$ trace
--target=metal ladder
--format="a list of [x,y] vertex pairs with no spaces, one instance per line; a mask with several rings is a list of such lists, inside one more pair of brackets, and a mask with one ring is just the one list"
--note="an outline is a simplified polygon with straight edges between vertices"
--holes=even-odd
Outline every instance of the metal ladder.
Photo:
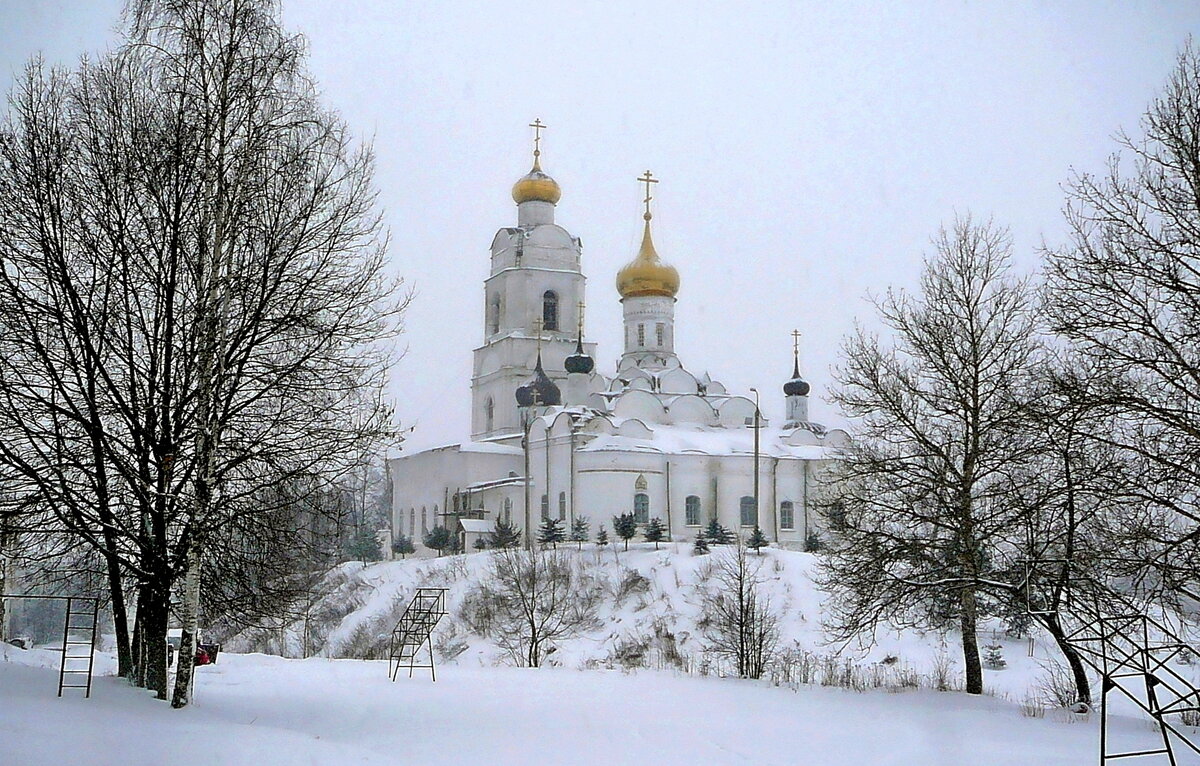
[[[389,673],[393,683],[402,665],[407,663],[411,679],[414,668],[428,668],[431,672],[431,678],[436,682],[431,634],[439,621],[446,614],[445,597],[447,589],[422,587],[418,589],[392,632],[389,649]],[[417,654],[423,646],[428,647],[428,664],[417,664]]]
[[[92,683],[98,616],[98,599],[89,597],[66,597],[66,617],[65,615],[58,688],[58,697],[62,697],[64,689],[85,689],[84,697],[89,699]],[[77,609],[81,605],[85,605],[85,609]]]

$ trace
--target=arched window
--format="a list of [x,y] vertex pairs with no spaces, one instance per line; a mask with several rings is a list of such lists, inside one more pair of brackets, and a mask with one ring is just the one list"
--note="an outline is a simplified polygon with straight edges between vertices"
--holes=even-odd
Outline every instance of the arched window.
[[689,526],[700,526],[701,511],[700,497],[692,495],[685,498],[685,524]]
[[507,524],[511,524],[512,502],[511,498],[504,498],[503,507],[504,522]]
[[492,398],[488,397],[485,402],[484,408],[485,422],[485,430],[489,431],[493,430],[494,424],[494,402]]
[[415,508],[410,508],[408,529],[410,537],[414,537],[416,533],[415,518]]
[[755,526],[758,522],[755,498],[751,496],[743,496],[740,500],[740,522],[742,526]]
[[558,297],[556,293],[552,291],[546,291],[543,296],[543,310],[542,314],[543,324],[543,329],[555,331],[559,329],[558,316]]
[[794,529],[794,505],[792,501],[782,501],[780,504],[780,523],[781,529],[789,530]]
[[429,530],[428,526],[427,511],[426,507],[423,506],[422,509],[421,519],[421,523],[422,535],[427,534]]
[[648,523],[649,519],[650,500],[648,494],[641,492],[634,495],[634,512],[635,522],[642,524]]
[[542,520],[547,520],[550,518],[549,507],[549,500],[547,494],[542,494],[540,503],[541,511],[541,516]]
[[558,516],[559,520],[565,520],[566,516],[566,506],[567,504],[565,492],[560,492],[558,500]]
[[665,323],[658,322],[660,323],[656,323],[656,342],[658,347],[664,347]]
[[637,329],[637,343],[638,347],[645,347],[645,328],[644,324],[638,324]]
[[488,307],[488,334],[495,334],[499,331],[500,317],[500,295],[495,293],[490,296]]

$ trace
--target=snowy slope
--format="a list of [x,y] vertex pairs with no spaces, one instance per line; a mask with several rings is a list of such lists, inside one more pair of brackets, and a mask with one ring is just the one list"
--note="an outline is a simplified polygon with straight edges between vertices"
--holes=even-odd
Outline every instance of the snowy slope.
[[[1035,658],[1027,657],[1027,641],[1002,640],[1008,669],[985,672],[991,696],[942,693],[895,684],[902,674],[923,676],[922,685],[931,686],[939,656],[958,666],[956,635],[882,634],[876,647],[835,657],[820,628],[822,593],[813,586],[813,556],[772,550],[762,554],[760,576],[782,620],[784,643],[797,655],[806,650],[836,671],[850,662],[861,678],[884,673],[889,688],[854,691],[811,684],[768,678],[758,682],[715,677],[720,668],[707,662],[698,595],[712,557],[693,557],[688,546],[634,545],[629,552],[587,549],[572,554],[607,584],[598,631],[560,642],[545,668],[519,669],[490,641],[470,633],[458,613],[465,594],[487,573],[493,553],[342,567],[329,574],[308,616],[308,643],[326,656],[302,660],[227,651],[273,644],[299,654],[305,637],[304,621],[230,639],[217,665],[198,669],[197,703],[179,712],[112,677],[97,679],[93,699],[55,698],[57,653],[42,649],[26,651],[0,645],[0,764],[256,764],[598,764],[803,764],[807,766],[1089,764],[1096,762],[1098,716],[1082,718],[1054,709],[1040,718],[1023,716],[1021,702],[1035,683],[1048,647],[1035,641]],[[415,587],[447,586],[451,613],[434,637],[440,658],[437,684],[423,670],[389,683],[386,662],[332,658],[378,653]],[[1110,726],[1110,736],[1127,749],[1151,748],[1159,740],[1149,723],[1123,711]],[[1200,759],[1183,754],[1180,766],[1200,766]],[[103,654],[99,666],[111,673],[112,657]]]
[[[650,544],[638,543],[625,552],[619,544],[602,550],[589,545],[577,553],[572,546],[562,546],[607,583],[606,597],[597,615],[604,628],[558,643],[547,664],[569,668],[618,668],[632,665],[719,674],[724,669],[706,650],[698,588],[704,587],[706,570],[724,549],[717,547],[710,556],[694,556],[688,544],[666,544],[656,552]],[[472,634],[459,613],[465,593],[487,574],[493,553],[475,553],[436,559],[414,559],[363,566],[354,562],[337,567],[325,580],[307,621],[307,653],[303,619],[278,630],[246,632],[226,643],[233,651],[264,651],[292,656],[383,658],[389,634],[417,586],[448,587],[450,616],[442,621],[434,637],[440,661],[475,667],[513,664],[507,656],[485,638]],[[872,645],[830,645],[821,626],[824,595],[812,582],[817,559],[811,554],[770,549],[749,558],[759,565],[758,575],[781,621],[781,647],[796,654],[811,653],[813,662],[847,664],[862,677],[881,677],[892,686],[899,677],[917,678],[922,686],[934,686],[937,665],[948,665],[953,678],[961,678],[961,652],[958,634],[881,631]],[[1060,660],[1055,647],[1044,637],[1014,639],[1006,637],[998,623],[982,626],[980,644],[1000,643],[1007,668],[985,671],[985,686],[996,695],[1018,702],[1040,694],[1039,688],[1047,674],[1043,664]]]
[[[218,665],[199,668],[196,704],[179,712],[112,677],[99,679],[92,699],[54,698],[54,670],[0,661],[0,763],[27,766],[67,763],[89,766],[341,764],[534,764],[583,766],[732,764],[830,766],[963,766],[1082,766],[1096,762],[1096,723],[1023,718],[1015,705],[995,698],[917,691],[896,694],[804,687],[795,692],[758,682],[688,676],[658,671],[573,671],[562,668],[523,669],[445,666],[434,684],[425,675],[389,683],[384,662],[322,659],[288,660],[268,655],[222,655]],[[1156,735],[1141,721],[1121,718],[1110,730],[1124,746],[1152,747]],[[1180,766],[1197,766],[1185,757]]]

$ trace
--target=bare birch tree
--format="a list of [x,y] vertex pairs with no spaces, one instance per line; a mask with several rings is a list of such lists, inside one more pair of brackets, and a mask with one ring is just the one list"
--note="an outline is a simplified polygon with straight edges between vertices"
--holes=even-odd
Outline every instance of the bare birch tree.
[[265,562],[273,545],[286,544],[298,493],[335,494],[357,464],[396,434],[383,395],[389,348],[405,299],[384,269],[385,239],[375,201],[370,148],[356,149],[344,124],[321,107],[303,67],[303,40],[280,29],[278,3],[267,0],[145,1],[128,6],[129,44],[72,74],[46,73],[34,65],[15,91],[0,150],[0,320],[7,329],[0,369],[0,406],[17,428],[0,448],[0,462],[34,487],[43,506],[54,510],[61,530],[95,549],[109,560],[115,613],[124,575],[137,581],[137,611],[132,648],[136,680],[166,695],[165,636],[171,593],[182,577],[184,637],[174,703],[186,705],[203,584],[240,570],[248,555]]

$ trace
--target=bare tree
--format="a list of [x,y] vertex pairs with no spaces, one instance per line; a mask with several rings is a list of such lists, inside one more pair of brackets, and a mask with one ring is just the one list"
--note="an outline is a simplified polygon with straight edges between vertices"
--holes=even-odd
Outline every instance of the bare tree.
[[562,551],[547,550],[535,552],[506,548],[493,553],[490,577],[474,589],[464,600],[462,615],[475,632],[491,638],[521,667],[539,667],[555,641],[573,637],[600,625],[594,613],[602,597],[602,589],[594,577],[585,570],[581,560]]
[[762,593],[762,580],[757,574],[763,562],[751,562],[741,542],[731,550],[717,554],[710,560],[703,576],[705,583],[701,590],[702,624],[709,652],[732,661],[739,677],[756,679],[762,677],[774,657],[779,635],[778,616],[773,610],[769,598]]
[[1084,436],[1134,462],[1139,481],[1131,487],[1142,507],[1121,525],[1128,533],[1120,548],[1123,573],[1133,575],[1140,586],[1200,599],[1200,393],[1200,55],[1189,40],[1165,88],[1143,116],[1141,137],[1119,134],[1120,151],[1103,175],[1079,174],[1070,182],[1067,212],[1071,240],[1065,246],[1046,252],[1048,306],[1054,330],[1065,338],[1103,384],[1080,389],[1088,407],[1106,416]]
[[[286,586],[288,573],[261,565],[298,537],[288,533],[303,492],[314,498],[338,494],[356,465],[396,434],[382,392],[392,338],[406,298],[384,272],[385,243],[371,180],[373,157],[369,148],[355,149],[344,125],[320,106],[302,65],[303,41],[280,30],[278,3],[267,0],[145,1],[128,5],[129,44],[72,74],[43,72],[35,63],[18,84],[0,140],[0,279],[0,419],[13,437],[0,443],[0,464],[29,484],[41,508],[53,511],[59,531],[97,551],[108,564],[115,617],[124,618],[123,577],[138,582],[134,641],[117,634],[119,648],[131,644],[136,680],[166,695],[164,636],[172,591],[183,577],[185,638],[174,702],[187,704],[192,652],[205,581],[227,583],[227,574],[253,571]],[[213,591],[228,603],[236,594],[228,587]],[[231,576],[235,585],[264,586]]]
[[1034,447],[1012,462],[1002,481],[1003,497],[1012,510],[1013,526],[989,548],[989,574],[980,581],[980,588],[994,598],[1009,616],[1020,615],[1039,625],[1052,637],[1069,665],[1077,703],[1091,705],[1090,684],[1081,656],[1066,636],[1072,625],[1062,617],[1070,598],[1085,598],[1096,604],[1113,600],[1106,584],[1112,574],[1107,563],[1122,528],[1134,516],[1129,489],[1137,483],[1130,464],[1117,450],[1088,438],[1090,432],[1104,430],[1108,415],[1088,408],[1080,392],[1094,385],[1107,385],[1079,359],[1067,354],[1060,359],[1048,359],[1027,397],[1030,411],[1029,432]]
[[848,639],[872,632],[880,622],[922,626],[953,619],[961,632],[967,692],[982,694],[982,670],[976,636],[977,621],[986,611],[980,582],[989,571],[988,549],[1016,526],[1016,512],[1004,498],[1006,472],[1034,448],[1027,426],[1032,371],[1042,355],[1037,342],[1033,295],[1028,282],[1009,276],[1010,240],[1006,231],[990,223],[979,225],[966,218],[936,237],[936,254],[926,262],[918,295],[890,292],[875,305],[894,338],[890,347],[862,329],[846,340],[834,399],[853,420],[853,438],[834,468],[825,508],[833,528],[821,582],[832,593],[830,623],[836,635]]

